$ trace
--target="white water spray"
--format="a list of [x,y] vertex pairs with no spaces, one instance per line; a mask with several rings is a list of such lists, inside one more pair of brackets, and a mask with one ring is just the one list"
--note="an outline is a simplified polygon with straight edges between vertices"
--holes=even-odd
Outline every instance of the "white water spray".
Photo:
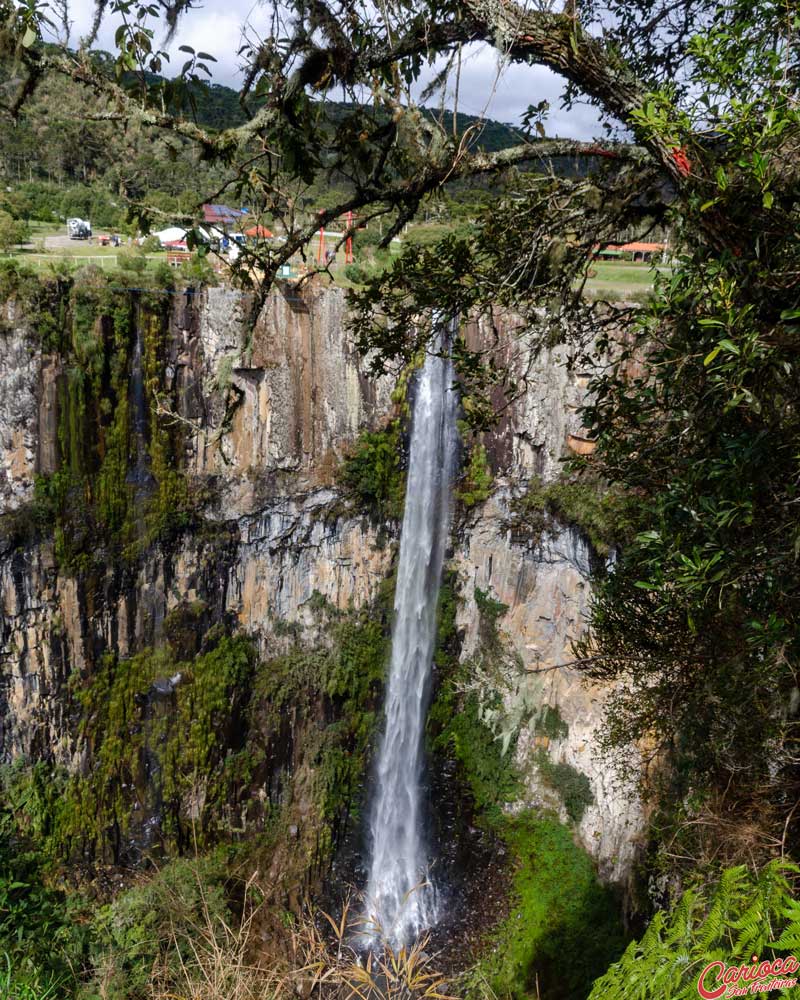
[[399,948],[437,920],[436,892],[429,879],[422,811],[423,736],[436,634],[437,599],[450,519],[451,486],[457,450],[456,421],[457,404],[452,361],[429,354],[420,373],[413,408],[408,474],[400,547],[390,668],[385,708],[385,729],[378,759],[375,794],[370,825],[372,855],[367,890],[367,918],[374,923],[373,938],[380,934],[393,948]]

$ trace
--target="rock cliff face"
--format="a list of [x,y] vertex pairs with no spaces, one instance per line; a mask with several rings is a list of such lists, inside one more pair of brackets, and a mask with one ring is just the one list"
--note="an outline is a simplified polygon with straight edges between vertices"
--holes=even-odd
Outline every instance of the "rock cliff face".
[[[206,623],[224,621],[252,636],[263,657],[285,650],[289,630],[315,636],[320,602],[342,611],[370,606],[391,569],[397,538],[348,504],[336,486],[336,469],[361,432],[382,427],[393,414],[390,380],[370,380],[346,333],[342,290],[276,291],[252,330],[241,294],[221,287],[193,296],[176,296],[164,316],[159,373],[148,384],[155,400],[150,418],[175,433],[171,462],[185,474],[190,496],[198,495],[203,520],[151,540],[134,558],[109,565],[66,565],[57,537],[43,530],[7,540],[0,551],[0,753],[4,760],[48,758],[72,770],[81,768],[87,745],[68,694],[71,677],[90,675],[108,651],[123,659],[159,642],[176,608],[199,607]],[[569,372],[558,349],[535,353],[517,336],[504,335],[502,320],[493,331],[473,329],[469,336],[498,352],[512,382],[523,388],[485,442],[495,480],[490,498],[461,516],[453,540],[451,565],[457,574],[460,599],[457,618],[465,658],[477,647],[476,589],[507,605],[499,627],[512,656],[504,695],[510,718],[517,711],[522,727],[515,749],[526,780],[526,803],[566,808],[542,763],[542,755],[588,780],[589,792],[577,824],[577,834],[609,880],[625,879],[643,823],[641,809],[632,790],[618,787],[592,748],[605,692],[584,686],[569,667],[570,643],[583,629],[593,552],[578,528],[554,523],[530,538],[512,527],[512,505],[535,474],[546,482],[558,477],[561,457],[582,437],[577,411],[586,390],[587,373]],[[55,474],[69,461],[63,429],[70,369],[59,352],[45,349],[36,320],[11,301],[0,325],[0,502],[5,517],[18,516],[35,501],[35,478]],[[548,736],[532,722],[546,706],[557,709],[562,723]],[[136,484],[128,490],[135,525]]]
[[2,305],[0,324],[3,334],[0,338],[0,443],[0,501],[3,511],[15,510],[31,496],[37,460],[37,399],[42,367],[42,361],[15,301],[10,300]]

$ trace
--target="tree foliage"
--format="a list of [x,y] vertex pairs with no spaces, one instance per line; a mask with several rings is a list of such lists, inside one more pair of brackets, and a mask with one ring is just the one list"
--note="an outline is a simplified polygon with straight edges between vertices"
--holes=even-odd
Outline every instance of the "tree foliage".
[[25,224],[15,219],[7,212],[0,210],[0,251],[8,251],[15,245],[24,241],[27,237],[27,228]]
[[[797,584],[800,427],[798,421],[800,306],[798,291],[798,172],[788,153],[800,140],[800,116],[786,73],[789,47],[755,51],[747,24],[733,30],[714,30],[691,46],[716,125],[712,147],[693,150],[704,179],[680,205],[681,255],[671,276],[660,281],[655,298],[640,315],[615,363],[595,381],[596,402],[587,414],[598,441],[597,464],[603,475],[642,498],[646,524],[598,592],[593,613],[593,633],[582,652],[594,658],[593,674],[629,681],[618,693],[606,729],[606,743],[617,749],[646,738],[665,750],[675,769],[673,794],[729,787],[731,796],[767,795],[781,817],[773,828],[778,841],[792,831],[783,825],[797,791],[797,626],[800,596]],[[641,112],[651,130],[670,129],[653,104]],[[719,103],[714,93],[726,93],[726,104]]]

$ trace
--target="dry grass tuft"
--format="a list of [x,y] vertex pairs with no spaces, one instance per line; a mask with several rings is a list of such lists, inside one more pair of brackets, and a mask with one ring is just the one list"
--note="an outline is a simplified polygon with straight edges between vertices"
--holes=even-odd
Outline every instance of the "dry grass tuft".
[[426,950],[430,941],[425,935],[410,947],[395,951],[378,937],[380,947],[365,953],[358,942],[364,941],[365,923],[348,900],[338,921],[326,913],[306,914],[287,929],[287,958],[252,959],[259,951],[255,927],[263,902],[252,877],[245,886],[245,906],[241,921],[234,927],[211,911],[204,898],[199,923],[174,931],[165,959],[154,972],[148,1000],[312,1000],[380,1000],[456,1000],[447,993],[447,979],[434,968],[434,959]]

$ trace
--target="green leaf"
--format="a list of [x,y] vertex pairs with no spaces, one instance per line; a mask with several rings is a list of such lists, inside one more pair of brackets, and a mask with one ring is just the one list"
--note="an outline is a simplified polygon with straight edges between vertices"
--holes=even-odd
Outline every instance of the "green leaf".
[[774,201],[774,195],[772,191],[765,191],[763,194],[763,207],[768,210],[772,208]]
[[708,366],[714,360],[721,350],[721,346],[717,345],[714,349],[706,355],[703,362],[704,366]]
[[22,46],[25,48],[29,48],[33,45],[37,38],[37,34],[33,27],[28,27],[22,39]]

